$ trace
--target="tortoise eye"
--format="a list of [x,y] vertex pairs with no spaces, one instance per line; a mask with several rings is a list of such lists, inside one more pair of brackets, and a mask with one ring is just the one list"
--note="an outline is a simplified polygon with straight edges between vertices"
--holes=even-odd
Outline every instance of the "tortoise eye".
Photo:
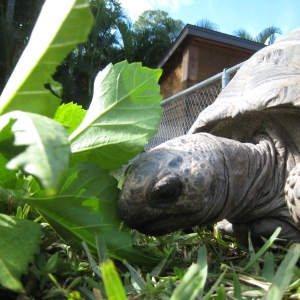
[[151,196],[151,200],[150,200],[153,205],[161,207],[168,207],[173,205],[175,200],[177,200],[179,195],[181,194],[182,188],[182,184],[179,178],[171,176],[167,176],[155,184],[152,190]]

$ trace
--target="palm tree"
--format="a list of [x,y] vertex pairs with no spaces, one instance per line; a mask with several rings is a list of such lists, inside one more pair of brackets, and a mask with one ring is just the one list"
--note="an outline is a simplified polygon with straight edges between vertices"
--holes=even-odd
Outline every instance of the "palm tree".
[[213,30],[215,31],[219,31],[220,29],[219,30],[219,25],[216,24],[207,19],[201,19],[197,21],[196,26],[201,27],[207,29]]
[[273,26],[266,28],[260,32],[257,36],[254,37],[245,30],[243,29],[239,29],[233,32],[233,35],[245,39],[264,44],[266,44],[266,41],[268,45],[269,45],[274,43],[276,38],[276,34],[282,34],[281,29],[277,27]]

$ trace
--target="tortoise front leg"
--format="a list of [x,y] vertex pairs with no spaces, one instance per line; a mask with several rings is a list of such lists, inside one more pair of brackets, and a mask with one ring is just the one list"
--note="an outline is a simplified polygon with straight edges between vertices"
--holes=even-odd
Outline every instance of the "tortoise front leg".
[[281,231],[278,238],[284,239],[288,242],[292,241],[300,244],[300,232],[297,228],[286,222],[280,219],[274,218],[264,218],[258,219],[245,223],[231,223],[226,220],[217,223],[218,228],[222,234],[228,235],[233,237],[240,243],[244,245],[248,245],[248,234],[250,230],[251,241],[255,245],[260,246],[264,243],[261,237],[268,239],[274,232],[278,227],[281,227]]
[[286,182],[285,189],[285,198],[288,209],[289,207],[290,214],[299,228],[300,228],[300,164],[297,164],[292,170],[289,174],[289,175]]

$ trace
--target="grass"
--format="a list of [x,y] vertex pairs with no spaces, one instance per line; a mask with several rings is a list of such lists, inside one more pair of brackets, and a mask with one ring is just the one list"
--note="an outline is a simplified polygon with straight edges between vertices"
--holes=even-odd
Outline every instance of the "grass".
[[43,223],[45,234],[40,254],[36,255],[35,263],[31,266],[29,274],[23,276],[23,282],[26,290],[26,294],[18,295],[0,288],[0,299],[7,299],[90,299],[94,300],[105,299],[121,300],[126,299],[169,299],[173,300],[192,299],[300,299],[300,270],[297,265],[300,252],[300,245],[295,244],[285,247],[276,245],[276,233],[259,249],[254,249],[250,243],[249,249],[235,244],[234,240],[226,237],[222,239],[217,233],[204,228],[194,228],[194,233],[185,233],[180,231],[158,238],[143,235],[133,231],[134,242],[145,247],[154,252],[164,253],[166,258],[159,265],[152,269],[148,267],[131,265],[127,262],[114,261],[109,258],[103,245],[103,241],[99,241],[98,255],[92,255],[84,243],[84,250],[75,249],[72,245],[66,245],[50,227],[47,223]]

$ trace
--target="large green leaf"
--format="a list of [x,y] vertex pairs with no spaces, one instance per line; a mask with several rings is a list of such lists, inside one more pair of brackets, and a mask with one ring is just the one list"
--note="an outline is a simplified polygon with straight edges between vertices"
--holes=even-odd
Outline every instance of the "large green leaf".
[[94,85],[94,94],[92,102],[83,122],[70,136],[71,146],[72,151],[75,161],[84,161],[97,164],[100,166],[111,170],[119,168],[129,160],[142,151],[143,147],[147,142],[156,132],[161,119],[160,117],[162,110],[160,103],[162,97],[159,93],[159,89],[158,80],[161,74],[161,70],[154,70],[144,67],[139,63],[128,64],[128,62],[124,61],[113,66],[110,64],[101,72],[97,75]]
[[[18,111],[13,111],[0,117],[0,145],[2,154],[7,155],[10,160],[6,165],[7,168],[13,170],[20,168],[26,173],[33,175],[38,179],[43,187],[50,194],[55,191],[58,181],[59,175],[68,167],[70,154],[70,148],[68,138],[68,134],[62,125],[47,117],[35,114]],[[8,134],[8,125],[9,129],[10,134]]]
[[116,212],[116,204],[119,192],[116,179],[109,175],[108,171],[95,165],[81,163],[67,170],[61,177],[58,192],[55,197],[45,197],[44,191],[37,191],[31,190],[35,197],[28,197],[24,200],[37,209],[49,223],[67,242],[71,240],[77,247],[82,247],[80,242],[85,241],[88,245],[90,250],[96,252],[96,248],[95,235],[104,238],[110,255],[118,259],[125,259],[133,263],[138,263],[151,265],[159,263],[162,258],[155,257],[150,253],[132,247],[132,243],[131,234],[129,229],[120,229],[121,221]]
[[0,98],[0,114],[15,110],[19,110],[41,114],[52,118],[61,100],[53,96],[49,90],[45,89],[44,85],[52,82],[51,74],[55,72],[57,66],[77,44],[84,42],[86,40],[92,26],[93,20],[92,16],[88,10],[89,0],[47,0],[44,5],[27,46],[23,53]]
[[23,273],[27,273],[29,263],[34,261],[34,254],[39,252],[40,247],[39,246],[43,234],[40,225],[31,221],[26,220],[0,214],[0,285],[17,292],[23,292],[23,287],[20,278]]

